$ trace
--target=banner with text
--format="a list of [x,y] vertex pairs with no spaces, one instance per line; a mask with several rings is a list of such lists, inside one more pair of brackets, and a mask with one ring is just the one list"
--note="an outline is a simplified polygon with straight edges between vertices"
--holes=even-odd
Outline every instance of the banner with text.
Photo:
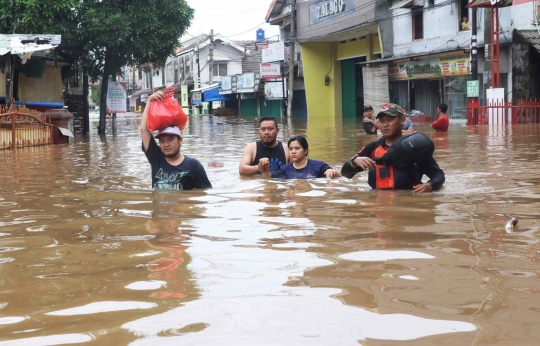
[[262,62],[265,63],[282,61],[285,59],[285,55],[284,42],[280,40],[280,42],[271,43],[271,44],[261,47],[262,57]]
[[106,113],[126,113],[127,109],[127,97],[126,86],[124,82],[108,81],[108,88],[106,104]]
[[281,76],[281,65],[277,63],[272,64],[270,63],[264,63],[260,64],[260,70],[261,78],[265,79],[266,78],[280,78]]
[[393,81],[423,79],[467,75],[471,74],[471,69],[470,60],[468,55],[457,56],[440,57],[419,60],[415,61],[407,60],[397,60],[388,64],[389,80]]
[[267,100],[283,99],[283,91],[285,88],[285,92],[287,92],[287,81],[285,81],[285,85],[282,84],[284,83],[280,80],[276,81],[272,81],[268,82],[268,81],[264,84],[265,98]]

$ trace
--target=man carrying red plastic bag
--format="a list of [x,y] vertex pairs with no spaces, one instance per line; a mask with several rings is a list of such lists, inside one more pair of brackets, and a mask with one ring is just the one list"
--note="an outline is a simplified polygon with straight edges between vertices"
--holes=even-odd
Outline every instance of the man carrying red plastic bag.
[[[143,150],[151,166],[153,188],[160,189],[189,190],[196,188],[204,189],[213,187],[207,177],[205,170],[202,165],[197,159],[183,155],[180,151],[183,140],[182,131],[185,127],[187,118],[180,106],[174,98],[175,88],[168,88],[165,93],[159,91],[149,96],[142,116],[140,129],[143,145]],[[151,133],[155,130],[160,130],[156,136],[159,141],[159,147]]]

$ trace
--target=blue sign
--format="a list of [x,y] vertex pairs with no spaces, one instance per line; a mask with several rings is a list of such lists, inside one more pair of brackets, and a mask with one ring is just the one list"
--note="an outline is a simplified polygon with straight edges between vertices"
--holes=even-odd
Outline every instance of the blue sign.
[[265,31],[263,29],[259,28],[256,32],[256,39],[259,40],[264,40],[265,38]]

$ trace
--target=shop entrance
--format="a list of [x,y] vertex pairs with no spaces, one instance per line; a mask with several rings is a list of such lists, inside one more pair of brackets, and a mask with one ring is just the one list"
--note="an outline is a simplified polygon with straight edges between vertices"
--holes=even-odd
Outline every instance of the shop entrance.
[[408,113],[413,110],[417,110],[421,112],[426,116],[436,116],[436,110],[440,102],[441,104],[441,80],[414,80],[409,82],[410,86],[409,93],[410,91],[410,109],[406,109]]
[[363,115],[364,101],[363,78],[361,65],[358,65],[359,62],[365,62],[367,58],[363,57],[348,59],[341,61],[342,75],[342,104],[343,118],[355,118]]

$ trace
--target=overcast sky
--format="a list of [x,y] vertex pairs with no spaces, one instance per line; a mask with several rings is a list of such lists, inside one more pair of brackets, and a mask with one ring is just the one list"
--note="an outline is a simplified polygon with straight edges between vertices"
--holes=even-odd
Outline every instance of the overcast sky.
[[[197,35],[203,33],[207,34],[214,28],[214,33],[218,33],[232,40],[256,40],[256,30],[260,28],[264,29],[266,38],[279,34],[278,26],[272,26],[267,23],[261,24],[265,21],[265,17],[272,0],[187,0],[187,2],[195,11],[194,18],[187,32],[192,35]],[[189,38],[189,35],[183,37],[182,40]]]

